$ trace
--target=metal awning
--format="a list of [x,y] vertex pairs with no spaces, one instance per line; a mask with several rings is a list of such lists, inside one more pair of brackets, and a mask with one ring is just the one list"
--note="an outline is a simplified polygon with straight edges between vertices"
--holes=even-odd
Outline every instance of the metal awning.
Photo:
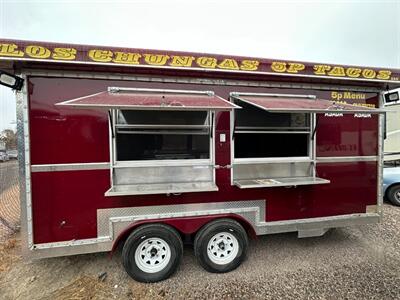
[[111,87],[106,91],[70,100],[58,103],[55,105],[69,106],[79,108],[85,108],[139,110],[225,110],[229,110],[240,107],[214,94],[214,92],[192,91],[166,90],[124,88]]
[[294,113],[330,113],[355,114],[359,113],[364,114],[371,114],[384,113],[384,110],[348,104],[339,103],[334,101],[319,99],[311,96],[293,95],[289,97],[287,96],[283,96],[245,94],[234,94],[230,97],[270,112],[278,112],[285,113],[289,112]]

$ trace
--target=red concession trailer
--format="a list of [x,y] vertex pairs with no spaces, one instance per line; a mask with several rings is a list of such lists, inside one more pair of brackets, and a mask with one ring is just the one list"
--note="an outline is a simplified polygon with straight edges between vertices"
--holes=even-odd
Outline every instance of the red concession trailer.
[[204,54],[7,40],[0,40],[0,69],[7,72],[10,86],[14,75],[24,80],[21,90],[16,92],[20,161],[23,246],[30,257],[39,258],[114,250],[121,245],[123,265],[130,276],[139,281],[151,282],[168,278],[177,268],[183,252],[182,242],[193,242],[195,255],[206,270],[213,272],[227,272],[237,267],[245,257],[249,237],[286,232],[298,232],[299,237],[322,236],[329,228],[379,222],[382,212],[382,144],[384,133],[383,92],[400,86],[400,72],[395,70]]

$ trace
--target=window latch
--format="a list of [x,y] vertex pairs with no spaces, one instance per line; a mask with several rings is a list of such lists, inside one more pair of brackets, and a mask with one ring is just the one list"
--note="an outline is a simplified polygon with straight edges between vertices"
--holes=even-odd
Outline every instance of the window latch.
[[232,165],[225,165],[223,166],[219,165],[215,165],[215,169],[231,169],[232,167]]

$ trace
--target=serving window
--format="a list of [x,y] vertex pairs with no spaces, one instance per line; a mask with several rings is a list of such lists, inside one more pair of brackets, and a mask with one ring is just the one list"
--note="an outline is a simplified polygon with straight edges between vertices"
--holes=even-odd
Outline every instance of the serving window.
[[211,131],[210,113],[206,111],[157,111],[137,110],[133,111],[127,110],[119,110],[116,112],[117,118],[116,127],[116,161],[123,161],[157,160],[194,159],[210,159],[211,155],[210,143]]
[[111,187],[104,195],[109,196],[138,195],[145,194],[170,194],[218,190],[215,180],[214,126],[215,112],[235,109],[235,105],[211,92],[122,88],[113,87],[103,92],[63,102],[58,104],[87,109],[105,109],[109,113],[110,140]]
[[316,168],[315,133],[318,128],[318,117],[322,114],[340,116],[347,114],[361,115],[383,113],[383,111],[325,100],[319,99],[311,95],[303,95],[232,93],[231,97],[232,101],[240,105],[243,110],[232,112],[233,125],[232,142],[234,150],[233,155],[232,183],[240,188],[250,188],[326,184],[331,181],[317,177]]
[[[314,132],[316,124],[314,113],[301,111],[270,111],[240,95],[231,99],[243,108],[232,112],[233,121],[232,140],[233,156],[232,183],[240,188],[252,188],[330,183],[329,181],[316,176],[315,161],[315,145]],[[274,100],[279,101],[279,97]]]
[[310,137],[311,131],[310,122],[311,114],[305,113],[271,113],[246,103],[240,103],[242,109],[235,111],[234,146],[234,157],[239,159],[242,158],[274,158],[283,157],[287,158],[292,157],[310,157]]

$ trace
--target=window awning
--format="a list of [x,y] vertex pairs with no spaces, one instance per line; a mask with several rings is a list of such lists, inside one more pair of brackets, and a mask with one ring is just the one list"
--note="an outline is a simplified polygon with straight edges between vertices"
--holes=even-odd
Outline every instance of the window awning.
[[194,91],[187,91],[144,89],[116,88],[110,88],[106,91],[66,101],[58,103],[55,105],[69,106],[79,108],[117,109],[132,110],[229,110],[240,107],[216,95],[212,92]]
[[334,101],[311,98],[292,96],[294,97],[251,95],[242,95],[232,95],[231,97],[269,112],[278,112],[285,113],[289,112],[294,113],[330,113],[355,114],[359,113],[364,114],[371,114],[384,113],[384,110],[348,104],[338,103]]

